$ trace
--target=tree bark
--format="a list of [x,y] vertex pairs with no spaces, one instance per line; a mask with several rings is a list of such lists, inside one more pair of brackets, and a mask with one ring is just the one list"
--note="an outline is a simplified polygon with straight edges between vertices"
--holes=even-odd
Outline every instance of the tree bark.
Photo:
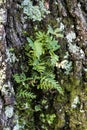
[[[49,7],[50,13],[50,14],[39,23],[38,22],[38,27],[46,29],[49,24],[55,27],[59,27],[61,28],[64,35],[64,39],[58,39],[61,47],[58,53],[60,56],[60,62],[61,64],[64,59],[65,61],[64,57],[67,51],[69,56],[66,60],[73,63],[72,64],[72,69],[69,73],[69,75],[65,75],[65,69],[60,68],[56,66],[56,70],[55,74],[57,79],[60,83],[64,90],[64,96],[62,96],[57,93],[58,94],[53,94],[51,93],[53,99],[50,100],[52,107],[52,108],[55,112],[57,116],[56,120],[56,124],[55,122],[53,127],[49,129],[60,130],[86,130],[87,128],[87,73],[87,1],[85,0],[72,0],[74,1],[68,0],[49,0],[47,8]],[[12,80],[12,75],[20,69],[18,66],[19,66],[19,61],[17,60],[21,55],[21,49],[24,42],[23,30],[28,29],[32,35],[33,30],[32,29],[37,23],[30,21],[32,20],[25,22],[24,19],[22,9],[20,8],[21,2],[21,0],[7,0],[6,3],[0,2],[0,15],[2,16],[2,20],[0,17],[0,89],[1,93],[0,98],[0,130],[5,130],[5,128],[8,128],[9,130],[14,129],[15,125],[15,120],[14,107],[15,95],[13,85],[15,86],[13,81]],[[13,54],[9,52],[11,48],[16,48],[14,49],[16,56],[15,61],[12,60],[14,55]],[[9,112],[10,109],[10,114]]]
[[14,96],[14,92],[13,85],[11,81],[11,71],[9,63],[9,59],[8,50],[6,39],[6,32],[5,28],[7,20],[7,16],[6,1],[0,1],[0,130],[4,130],[8,129],[9,130],[13,129],[14,123],[13,124],[14,114],[14,103],[15,99]]

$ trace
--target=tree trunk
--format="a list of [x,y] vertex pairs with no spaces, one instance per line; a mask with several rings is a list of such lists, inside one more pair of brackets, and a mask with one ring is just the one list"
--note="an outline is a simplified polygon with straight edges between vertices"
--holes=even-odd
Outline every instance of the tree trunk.
[[[0,13],[0,48],[0,89],[1,93],[0,98],[0,130],[7,130],[6,127],[9,130],[13,129],[16,130],[16,126],[15,125],[17,121],[14,111],[15,93],[14,94],[15,87],[12,76],[15,72],[19,71],[20,69],[19,65],[21,62],[18,57],[22,57],[21,54],[22,44],[23,46],[24,42],[23,30],[29,30],[31,35],[33,31],[32,27],[36,25],[43,29],[47,28],[48,25],[52,25],[54,27],[58,27],[63,30],[62,31],[64,35],[64,39],[59,39],[60,49],[58,53],[59,56],[60,54],[60,64],[62,64],[64,60],[69,61],[67,62],[72,63],[72,68],[67,76],[66,72],[71,68],[64,68],[61,66],[56,66],[55,71],[56,69],[55,74],[57,79],[60,83],[64,91],[64,96],[50,92],[49,95],[51,94],[51,98],[50,99],[48,95],[44,94],[47,97],[51,107],[56,114],[57,115],[56,122],[54,122],[54,126],[50,127],[48,125],[48,129],[52,130],[86,130],[87,128],[87,87],[87,33],[87,1],[85,0],[72,0],[74,1],[68,0],[48,0],[45,4],[46,8],[49,8],[50,12],[50,14],[40,22],[34,22],[30,20],[26,22],[24,19],[22,9],[20,8],[21,4],[21,0],[8,0],[5,2],[0,2],[0,8],[1,6]],[[11,48],[14,48],[15,55],[13,52],[10,52]],[[36,130],[40,130],[38,122]],[[68,55],[67,59],[63,57],[67,54],[69,54]],[[51,110],[49,108],[49,114]]]
[[8,129],[9,130],[13,129],[14,123],[13,124],[14,116],[14,103],[15,99],[14,96],[14,92],[13,85],[11,81],[11,70],[9,60],[10,60],[8,48],[6,38],[6,32],[5,28],[7,20],[7,15],[6,2],[4,1],[0,1],[0,8],[1,6],[0,11],[0,130],[4,130]]

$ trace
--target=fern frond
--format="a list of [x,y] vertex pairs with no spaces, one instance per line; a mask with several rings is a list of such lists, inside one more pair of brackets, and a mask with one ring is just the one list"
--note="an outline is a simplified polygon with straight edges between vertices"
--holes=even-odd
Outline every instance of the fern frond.
[[39,59],[41,58],[39,57],[43,54],[43,50],[42,43],[36,40],[34,43],[34,47],[33,52],[34,50],[34,56],[35,56]]
[[16,74],[13,76],[16,82],[18,83],[22,83],[28,80],[29,79],[25,77],[27,76],[23,73],[19,74],[21,75],[17,74]]
[[42,89],[51,90],[49,89],[54,89],[58,90],[59,93],[63,94],[63,90],[62,89],[58,83],[54,78],[54,75],[47,75],[49,76],[45,76],[41,77],[40,83],[37,88]]
[[53,29],[49,24],[48,28],[48,32],[46,33],[51,34],[59,38],[62,38],[63,36],[60,29],[59,28]]
[[37,97],[33,94],[33,93],[29,91],[29,92],[26,90],[24,90],[20,89],[20,93],[16,96],[19,97],[27,99],[33,99]]
[[44,64],[45,63],[40,63],[38,64],[33,66],[33,69],[40,73],[43,73],[44,72],[46,68]]
[[44,41],[42,40],[46,38],[46,36],[45,32],[38,31],[36,34],[36,40],[40,41]]
[[27,40],[29,44],[29,45],[33,50],[34,47],[34,42],[28,37],[27,36]]
[[50,52],[51,58],[51,65],[54,66],[55,66],[57,61],[58,61],[59,58],[58,55],[57,55],[53,52],[52,51]]

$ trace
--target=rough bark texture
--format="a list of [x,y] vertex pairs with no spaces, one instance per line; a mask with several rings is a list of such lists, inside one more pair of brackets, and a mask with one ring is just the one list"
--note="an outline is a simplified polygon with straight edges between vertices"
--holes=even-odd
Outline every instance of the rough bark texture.
[[[60,56],[60,62],[62,61],[66,51],[67,52],[69,53],[68,61],[72,61],[72,69],[69,75],[67,77],[63,72],[62,74],[62,69],[57,67],[56,70],[56,76],[64,90],[64,96],[58,95],[60,94],[55,94],[54,99],[51,100],[52,109],[54,109],[57,115],[56,123],[54,124],[54,128],[50,128],[50,130],[52,129],[59,130],[86,130],[87,128],[87,1],[85,0],[54,0],[50,0],[48,4],[49,4],[49,8],[51,12],[51,14],[46,17],[39,25],[42,29],[43,28],[47,27],[48,23],[56,27],[61,26],[61,22],[64,26],[63,29],[64,36],[63,40],[59,39],[59,40],[61,47],[60,51],[57,53],[63,54],[61,55]],[[0,2],[0,15],[1,15],[3,19],[0,18],[0,92],[0,126],[0,130],[3,130],[5,128],[13,129],[14,123],[13,124],[14,115],[13,117],[14,101],[14,94],[12,82],[11,83],[12,77],[11,78],[13,72],[17,71],[18,63],[17,59],[14,60],[16,61],[10,61],[11,56],[13,60],[13,54],[10,54],[10,58],[9,55],[9,48],[14,47],[15,49],[15,53],[20,56],[21,55],[20,51],[23,41],[22,31],[25,27],[22,10],[20,8],[21,1],[19,0],[7,0],[3,7],[3,2]],[[29,23],[28,27],[32,34],[32,26],[36,23]],[[7,23],[4,19],[7,14]],[[9,115],[8,113],[8,109],[12,111]],[[58,22],[54,21],[58,18]],[[5,33],[6,30],[6,35]],[[16,62],[15,64],[13,63]]]
[[7,16],[6,1],[0,1],[0,130],[4,130],[9,129],[9,130],[13,129],[14,123],[13,124],[14,114],[14,93],[13,86],[11,82],[11,72],[9,64],[8,49],[6,39],[6,35],[5,28],[7,20]]

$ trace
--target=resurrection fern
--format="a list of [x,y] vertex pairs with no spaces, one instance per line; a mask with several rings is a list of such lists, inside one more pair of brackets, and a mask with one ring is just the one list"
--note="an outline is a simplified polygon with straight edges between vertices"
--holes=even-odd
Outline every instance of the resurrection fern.
[[17,98],[21,98],[25,100],[25,99],[28,100],[34,99],[36,97],[31,91],[31,89],[29,85],[30,85],[27,81],[31,80],[30,79],[28,76],[28,79],[24,73],[21,74],[19,75],[20,74],[15,74],[14,77],[15,81],[19,84],[19,86],[17,90],[18,91],[17,96]]
[[[35,103],[34,101],[36,101],[38,95],[36,91],[43,90],[50,90],[54,89],[58,91],[59,93],[63,94],[63,91],[55,77],[54,68],[55,67],[59,57],[58,56],[56,53],[60,47],[58,44],[58,42],[57,38],[62,36],[59,30],[60,29],[55,29],[54,31],[50,25],[47,32],[38,31],[31,39],[31,37],[27,37],[27,42],[24,47],[24,51],[26,62],[24,68],[25,68],[24,70],[22,66],[22,73],[13,75],[18,87],[16,89],[16,102],[17,100],[16,108],[18,113],[16,114],[20,115],[19,118],[20,124],[23,126],[19,129],[24,130],[24,129],[28,130],[30,129],[35,130],[34,125],[34,119],[33,117],[34,111],[40,111],[41,108],[37,105],[36,107],[35,104],[34,104],[35,108],[35,110],[32,106],[33,103]],[[54,116],[53,116],[51,117],[50,118],[50,122],[47,123],[50,124],[53,122],[54,118]],[[48,117],[47,116],[46,123],[48,119]]]
[[[32,74],[37,75],[38,79],[37,78],[35,82],[38,82],[37,86],[35,83],[35,87],[36,85],[38,89],[45,89],[47,90],[52,89],[56,89],[61,93],[63,94],[63,92],[57,81],[55,80],[54,69],[55,66],[57,61],[58,61],[58,56],[55,52],[59,49],[60,45],[59,47],[58,42],[55,37],[55,36],[58,37],[62,37],[61,32],[60,34],[58,29],[54,30],[49,26],[48,30],[45,34],[45,32],[41,32],[41,31],[36,32],[36,36],[32,41],[32,39],[28,37],[27,40],[28,42],[25,47],[25,55],[27,56],[28,60],[28,64],[31,68],[32,72],[31,70],[31,76],[32,78]],[[59,35],[57,34],[58,32],[59,34]]]
[[49,75],[47,74],[46,76],[42,76],[40,81],[40,85],[39,83],[38,88],[45,89],[53,89],[51,88],[57,89],[62,95],[63,93],[63,92],[57,81],[55,80],[55,76],[53,74]]
[[[14,75],[14,77],[16,81],[20,86],[18,89],[19,92],[20,90],[20,95],[18,96],[26,97],[24,98],[29,97],[28,95],[32,88],[30,87],[37,87],[39,89],[45,89],[47,90],[54,89],[58,90],[59,93],[63,94],[62,88],[60,87],[58,83],[55,79],[54,71],[54,67],[55,67],[59,57],[58,56],[56,53],[60,46],[58,45],[58,41],[55,39],[58,37],[62,37],[62,35],[59,31],[59,29],[52,30],[54,29],[50,26],[49,27],[47,32],[44,32],[38,31],[33,39],[33,40],[29,37],[27,37],[27,42],[25,46],[24,45],[25,53],[25,57],[27,57],[27,65],[29,69],[28,69],[29,71],[27,75],[23,72],[23,73],[19,75],[17,74]],[[30,98],[31,96],[30,94]]]

